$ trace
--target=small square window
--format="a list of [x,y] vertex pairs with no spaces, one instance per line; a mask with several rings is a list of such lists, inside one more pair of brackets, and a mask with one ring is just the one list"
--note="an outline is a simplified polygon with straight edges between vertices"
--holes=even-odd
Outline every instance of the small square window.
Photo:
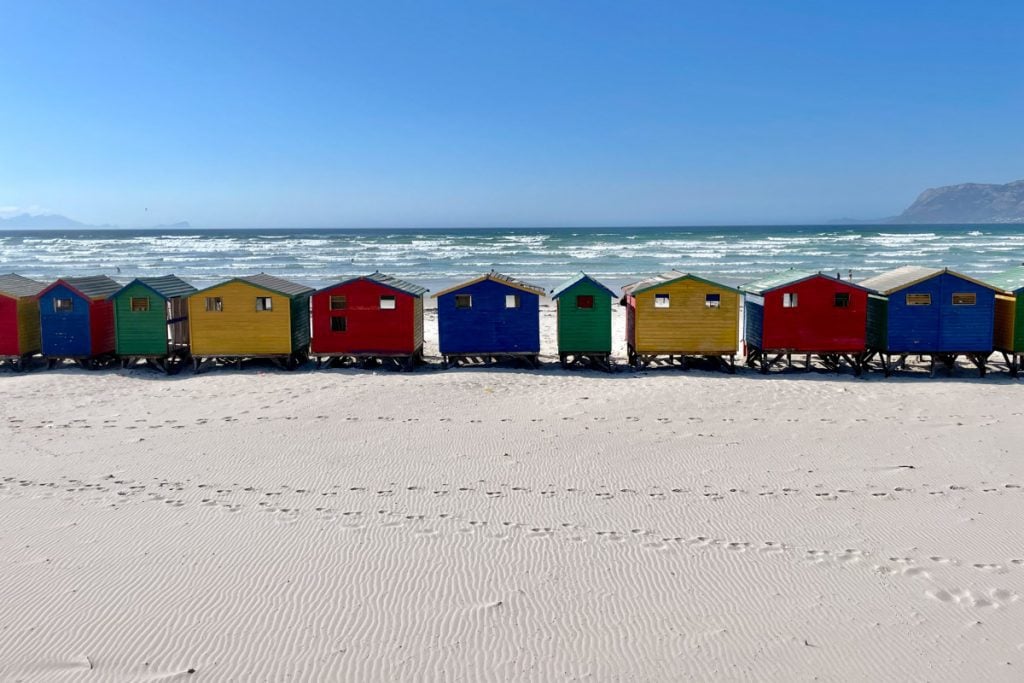
[[472,307],[472,299],[471,295],[461,294],[455,296],[455,307],[458,309],[468,309]]
[[60,313],[69,313],[73,311],[73,299],[69,298],[55,298],[53,301],[53,307],[55,312]]
[[659,294],[655,293],[654,304],[655,308],[670,308],[670,294]]
[[834,293],[834,307],[839,308],[845,308],[849,307],[850,301],[850,297],[849,293]]
[[594,297],[591,295],[580,295],[576,297],[576,307],[579,309],[594,309]]
[[709,293],[705,295],[705,306],[708,308],[720,308],[721,304],[721,295],[716,293]]
[[931,294],[906,294],[906,306],[931,306]]
[[130,297],[130,312],[148,312],[150,309],[150,299],[147,297]]
[[977,302],[977,295],[974,293],[954,293],[952,296],[952,304],[955,306],[974,306]]
[[392,310],[396,309],[396,297],[392,295],[382,295],[380,299],[379,305],[381,310]]
[[343,295],[335,295],[330,297],[330,310],[343,310],[347,308],[347,296]]
[[514,309],[519,307],[519,296],[514,294],[510,294],[505,296],[505,309]]
[[331,320],[331,332],[347,332],[347,318],[344,316],[332,316],[330,320]]
[[256,311],[271,311],[273,308],[272,297],[256,297]]
[[221,297],[207,297],[205,301],[205,310],[208,312],[223,312],[223,302]]
[[794,292],[787,292],[783,294],[783,308],[794,308],[798,306],[798,294]]

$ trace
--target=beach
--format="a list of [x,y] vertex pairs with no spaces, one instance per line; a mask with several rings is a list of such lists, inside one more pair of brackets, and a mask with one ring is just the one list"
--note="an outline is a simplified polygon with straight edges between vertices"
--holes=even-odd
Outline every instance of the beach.
[[[634,372],[561,371],[554,362],[554,309],[543,306],[544,367],[393,371],[304,369],[291,373],[260,366],[167,377],[143,370],[36,372],[0,375],[0,568],[0,681],[563,680],[1020,680],[1024,666],[1023,388],[999,371],[982,380],[965,367],[946,377],[796,373],[767,376],[669,369]],[[427,354],[436,355],[435,311],[427,312]],[[623,314],[615,307],[615,337],[621,362]]]

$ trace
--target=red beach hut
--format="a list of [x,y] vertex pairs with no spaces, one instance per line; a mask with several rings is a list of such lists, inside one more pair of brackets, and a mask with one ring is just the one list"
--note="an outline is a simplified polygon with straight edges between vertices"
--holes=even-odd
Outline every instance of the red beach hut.
[[837,370],[844,361],[860,374],[866,355],[868,289],[846,280],[821,273],[788,270],[742,286],[745,295],[744,309],[747,364],[766,372],[783,358],[789,362],[794,354],[805,355],[808,370],[815,355],[827,369]]
[[423,359],[423,296],[428,289],[376,272],[369,275],[350,279],[317,291],[312,296],[313,335],[310,352],[319,359],[317,364],[394,362],[409,370]]

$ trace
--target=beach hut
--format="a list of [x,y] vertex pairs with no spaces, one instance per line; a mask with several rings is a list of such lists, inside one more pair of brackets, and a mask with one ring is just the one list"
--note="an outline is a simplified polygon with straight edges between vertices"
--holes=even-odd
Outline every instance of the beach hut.
[[31,357],[41,352],[39,313],[37,296],[47,285],[15,274],[0,275],[0,364],[8,364],[16,370],[22,370]]
[[113,304],[108,298],[120,289],[120,285],[105,275],[61,278],[44,289],[38,294],[42,352],[51,368],[65,360],[73,360],[83,367],[95,369],[114,360],[115,344]]
[[539,326],[539,300],[545,293],[544,289],[493,271],[487,274],[447,289],[436,294],[439,335],[439,347],[446,367],[471,362],[489,362],[502,358],[520,359],[535,367],[539,364],[540,337]]
[[691,274],[674,270],[625,286],[621,304],[627,307],[626,336],[629,363],[638,369],[654,363],[671,365],[677,363],[686,368],[694,357],[706,357],[733,372],[738,344],[740,293],[737,289]]
[[612,301],[617,297],[613,291],[584,273],[580,273],[551,290],[551,298],[556,302],[557,314],[557,336],[559,355],[563,368],[575,365],[590,365],[611,371],[612,327]]
[[1002,292],[996,295],[995,306],[993,347],[1002,354],[1012,376],[1018,376],[1024,356],[1024,265],[1020,265],[985,280]]
[[886,376],[903,365],[909,355],[929,358],[932,373],[938,361],[950,370],[962,354],[977,366],[981,375],[985,374],[987,360],[993,350],[995,299],[998,290],[991,285],[944,268],[905,266],[862,281],[860,285],[873,291],[868,300],[867,335],[869,359],[877,355]]
[[308,360],[310,333],[309,300],[312,288],[262,273],[254,276],[239,277],[190,294],[188,298],[188,310],[191,351],[196,372],[219,362],[233,362],[240,366],[245,359],[265,358],[284,368],[293,369]]
[[792,365],[792,355],[805,355],[805,369],[810,371],[814,357],[828,370],[837,370],[846,362],[859,376],[866,355],[867,313],[868,290],[853,282],[819,272],[809,272],[790,269],[744,285],[740,288],[744,293],[744,336],[746,363],[765,373],[782,360]]
[[139,278],[127,284],[111,297],[114,304],[116,353],[121,357],[123,367],[129,367],[143,361],[169,374],[178,372],[189,357],[188,296],[196,291],[195,287],[173,275],[163,277]]
[[393,362],[409,370],[422,361],[424,328],[423,297],[428,289],[376,272],[369,275],[349,279],[317,291],[311,296],[313,333],[311,351],[319,364],[361,362],[365,364],[377,362]]

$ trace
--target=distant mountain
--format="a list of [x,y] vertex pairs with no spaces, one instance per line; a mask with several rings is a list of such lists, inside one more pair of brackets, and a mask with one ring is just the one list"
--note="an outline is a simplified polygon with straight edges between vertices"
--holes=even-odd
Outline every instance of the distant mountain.
[[44,214],[34,215],[25,213],[8,218],[0,218],[0,229],[49,229],[82,228],[93,227],[61,215],[53,214]]
[[903,213],[891,220],[898,223],[1024,223],[1024,179],[1004,184],[983,184],[971,183],[927,189]]
[[162,224],[154,226],[154,229],[188,229],[192,227],[188,221],[181,221],[176,223],[168,224]]

